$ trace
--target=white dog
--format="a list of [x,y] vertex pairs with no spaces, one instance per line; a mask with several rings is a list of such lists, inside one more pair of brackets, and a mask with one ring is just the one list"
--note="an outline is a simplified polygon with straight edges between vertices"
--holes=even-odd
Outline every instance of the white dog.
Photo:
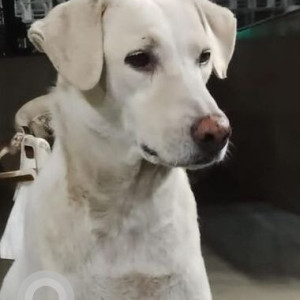
[[[29,31],[29,37],[38,49],[45,52],[59,73],[58,83],[53,92],[56,141],[52,157],[33,185],[26,213],[24,249],[5,278],[0,296],[1,300],[17,300],[22,283],[29,275],[40,270],[53,271],[65,277],[72,286],[76,300],[210,300],[211,296],[203,259],[201,254],[196,205],[184,168],[200,168],[222,160],[225,154],[230,133],[229,122],[208,91],[205,85],[212,71],[223,79],[235,46],[236,20],[228,10],[205,0],[72,0],[54,8],[46,18],[35,23]],[[58,299],[50,288],[40,288],[34,299]]]

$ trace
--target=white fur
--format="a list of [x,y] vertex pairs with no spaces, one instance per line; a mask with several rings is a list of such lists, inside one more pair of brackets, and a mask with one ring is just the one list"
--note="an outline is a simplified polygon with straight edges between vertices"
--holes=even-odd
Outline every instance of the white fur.
[[[225,73],[233,50],[235,30],[235,20],[228,11],[210,3],[196,3],[192,0],[122,0],[103,4],[100,0],[72,0],[55,9],[46,19],[38,22],[31,28],[30,35],[33,42],[48,55],[60,73],[57,86],[52,93],[56,141],[51,159],[32,186],[26,215],[24,251],[15,262],[5,279],[0,295],[1,300],[17,300],[18,291],[24,279],[34,272],[41,270],[54,271],[66,277],[72,285],[77,300],[211,300],[211,295],[201,252],[197,216],[196,204],[184,169],[172,166],[203,167],[194,163],[193,159],[198,150],[190,135],[190,127],[196,119],[211,114],[224,115],[206,89],[205,84],[213,68],[221,78]],[[124,63],[124,57],[131,51],[137,50],[154,41],[155,52],[159,59],[159,67],[151,74],[134,70]],[[212,60],[206,66],[200,67],[194,62],[204,48],[212,48]],[[105,66],[101,81],[96,85],[97,69],[102,67],[102,59],[95,58],[103,39]],[[143,143],[156,150],[159,156],[153,157],[143,152],[141,147]],[[38,299],[49,300],[57,299],[45,289],[39,291]],[[85,27],[97,24],[99,37],[94,37],[96,30],[91,30],[91,37]],[[205,10],[214,11],[219,18],[212,20]],[[216,160],[222,159],[227,149],[223,149]],[[95,18],[102,18],[101,24]],[[217,35],[220,28],[222,35]]]

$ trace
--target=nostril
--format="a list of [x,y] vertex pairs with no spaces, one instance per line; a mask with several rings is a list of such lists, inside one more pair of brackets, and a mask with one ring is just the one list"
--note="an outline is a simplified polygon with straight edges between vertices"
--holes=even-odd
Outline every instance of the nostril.
[[231,134],[231,129],[228,120],[222,116],[211,115],[204,118],[196,120],[196,122],[191,126],[192,131],[191,133],[194,141],[205,151],[211,152],[215,152],[221,150],[226,144]]
[[215,142],[215,136],[211,133],[206,133],[203,137],[201,141],[201,142],[206,143],[206,144]]

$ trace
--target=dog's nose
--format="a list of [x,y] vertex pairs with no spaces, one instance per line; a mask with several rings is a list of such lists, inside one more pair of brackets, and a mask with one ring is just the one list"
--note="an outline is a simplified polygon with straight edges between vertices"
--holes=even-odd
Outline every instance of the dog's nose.
[[192,126],[191,130],[191,134],[193,139],[201,148],[205,152],[213,154],[221,150],[226,144],[231,134],[231,128],[228,120],[225,116],[215,115],[211,115],[197,120]]

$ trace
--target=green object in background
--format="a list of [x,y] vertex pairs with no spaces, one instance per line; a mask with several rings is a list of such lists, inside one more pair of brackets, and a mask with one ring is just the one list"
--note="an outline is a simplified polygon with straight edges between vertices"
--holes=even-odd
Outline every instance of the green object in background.
[[276,29],[275,32],[274,32],[274,28],[269,28],[268,24],[263,24],[258,24],[253,26],[239,31],[237,35],[237,39],[240,40],[255,39],[270,36],[274,36],[274,33],[275,33],[276,36]]
[[243,30],[242,30],[237,33],[237,39],[241,40],[246,39],[250,39],[254,37],[252,36],[256,34],[254,33],[253,32],[253,28],[247,28]]
[[278,37],[282,37],[295,34],[300,35],[300,10],[298,10],[293,12],[261,22],[251,26],[247,28],[242,29],[238,31],[237,38],[239,40],[251,40],[255,39],[273,37],[271,38]]

